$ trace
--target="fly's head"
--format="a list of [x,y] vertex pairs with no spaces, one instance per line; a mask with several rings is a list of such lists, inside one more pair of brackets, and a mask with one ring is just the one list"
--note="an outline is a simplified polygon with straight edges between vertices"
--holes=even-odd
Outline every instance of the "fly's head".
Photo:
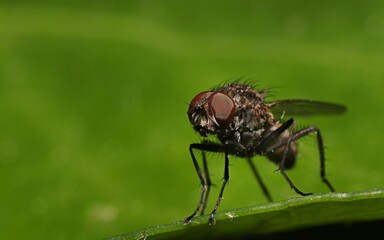
[[231,97],[224,93],[220,92],[216,92],[206,91],[199,94],[193,98],[189,106],[188,115],[191,123],[193,127],[201,136],[205,137],[209,134],[216,134],[218,130],[226,127],[230,124],[234,117],[236,112],[236,107]]

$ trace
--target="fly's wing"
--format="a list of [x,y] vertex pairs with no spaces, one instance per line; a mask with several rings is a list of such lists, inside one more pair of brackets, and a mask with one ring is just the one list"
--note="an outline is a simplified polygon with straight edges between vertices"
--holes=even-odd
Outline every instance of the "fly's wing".
[[304,116],[327,115],[336,115],[344,113],[346,111],[346,107],[342,105],[338,104],[318,101],[298,99],[290,99],[286,100],[282,100],[273,102],[266,103],[270,108],[271,112],[276,116],[282,116],[286,115],[291,116]]

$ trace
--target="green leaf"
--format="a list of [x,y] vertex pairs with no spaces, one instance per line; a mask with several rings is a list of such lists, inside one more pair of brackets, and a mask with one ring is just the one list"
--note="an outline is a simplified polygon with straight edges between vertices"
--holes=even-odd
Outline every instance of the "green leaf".
[[247,208],[242,208],[216,214],[217,224],[212,227],[208,225],[208,216],[197,217],[190,225],[184,225],[182,221],[169,224],[155,226],[140,230],[130,233],[108,238],[108,240],[145,239],[150,236],[150,239],[187,239],[222,238],[232,236],[259,234],[265,234],[275,232],[284,231],[307,227],[343,223],[349,223],[373,220],[384,219],[384,190],[381,189],[364,192],[338,193],[332,193],[293,198],[283,201],[270,203]]

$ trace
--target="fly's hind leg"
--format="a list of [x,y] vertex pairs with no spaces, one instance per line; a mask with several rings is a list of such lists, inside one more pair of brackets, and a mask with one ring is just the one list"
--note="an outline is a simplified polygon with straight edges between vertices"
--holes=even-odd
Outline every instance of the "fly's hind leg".
[[[301,138],[306,136],[311,133],[316,133],[318,147],[320,159],[320,176],[322,180],[330,190],[330,191],[334,192],[335,191],[333,187],[326,177],[325,168],[325,158],[323,141],[322,136],[318,127],[314,126],[310,126],[310,127],[305,128],[298,131],[292,135],[291,140],[293,142]],[[280,142],[271,146],[267,148],[266,152],[272,152],[277,149],[283,146],[289,146],[287,143],[289,140],[286,142]]]
[[[275,130],[265,137],[261,143],[256,147],[256,151],[261,153],[264,155],[269,152],[272,152],[280,147],[284,146],[284,150],[281,159],[279,163],[279,169],[278,169],[290,186],[297,193],[303,196],[312,194],[310,193],[304,193],[296,187],[288,176],[285,171],[285,165],[288,153],[290,146],[293,141],[294,137],[295,125],[295,119],[291,118],[285,122]],[[273,144],[276,139],[277,139],[289,128],[289,135],[286,141],[280,142],[276,144]]]

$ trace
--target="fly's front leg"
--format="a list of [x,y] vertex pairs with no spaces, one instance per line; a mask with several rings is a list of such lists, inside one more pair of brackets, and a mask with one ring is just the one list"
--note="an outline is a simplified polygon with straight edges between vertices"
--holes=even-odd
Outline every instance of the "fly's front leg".
[[210,178],[207,161],[205,151],[202,151],[203,165],[204,169],[204,173],[206,181],[207,188],[206,191],[201,210],[200,215],[204,215],[204,212],[206,208],[210,191],[212,183]]
[[[184,220],[184,224],[189,224],[193,218],[200,210],[204,211],[206,204],[211,183],[209,176],[205,155],[204,151],[211,152],[226,152],[225,148],[225,146],[220,144],[208,142],[202,143],[196,143],[190,145],[189,149],[194,166],[199,178],[202,185],[200,195],[199,201],[197,206],[193,213]],[[203,161],[205,172],[206,177],[205,178],[200,168],[193,151],[194,149],[203,151]],[[211,214],[212,217],[219,204],[217,203],[214,210]],[[222,197],[223,186],[222,188],[221,195]],[[226,153],[226,157],[228,154]]]
[[196,144],[191,144],[189,148],[190,154],[191,155],[194,166],[197,173],[201,182],[202,187],[201,188],[200,196],[198,204],[196,208],[192,214],[184,220],[184,224],[189,224],[193,218],[197,213],[200,209],[203,202],[204,196],[205,191],[206,193],[207,187],[207,182],[203,175],[192,150],[196,148]]
[[228,153],[225,149],[225,159],[224,172],[224,176],[222,186],[220,191],[219,196],[213,210],[210,215],[209,220],[209,224],[212,225],[210,226],[215,225],[216,221],[214,217],[215,214],[220,204],[220,203],[223,198],[223,193],[226,185],[229,179],[229,160]]

